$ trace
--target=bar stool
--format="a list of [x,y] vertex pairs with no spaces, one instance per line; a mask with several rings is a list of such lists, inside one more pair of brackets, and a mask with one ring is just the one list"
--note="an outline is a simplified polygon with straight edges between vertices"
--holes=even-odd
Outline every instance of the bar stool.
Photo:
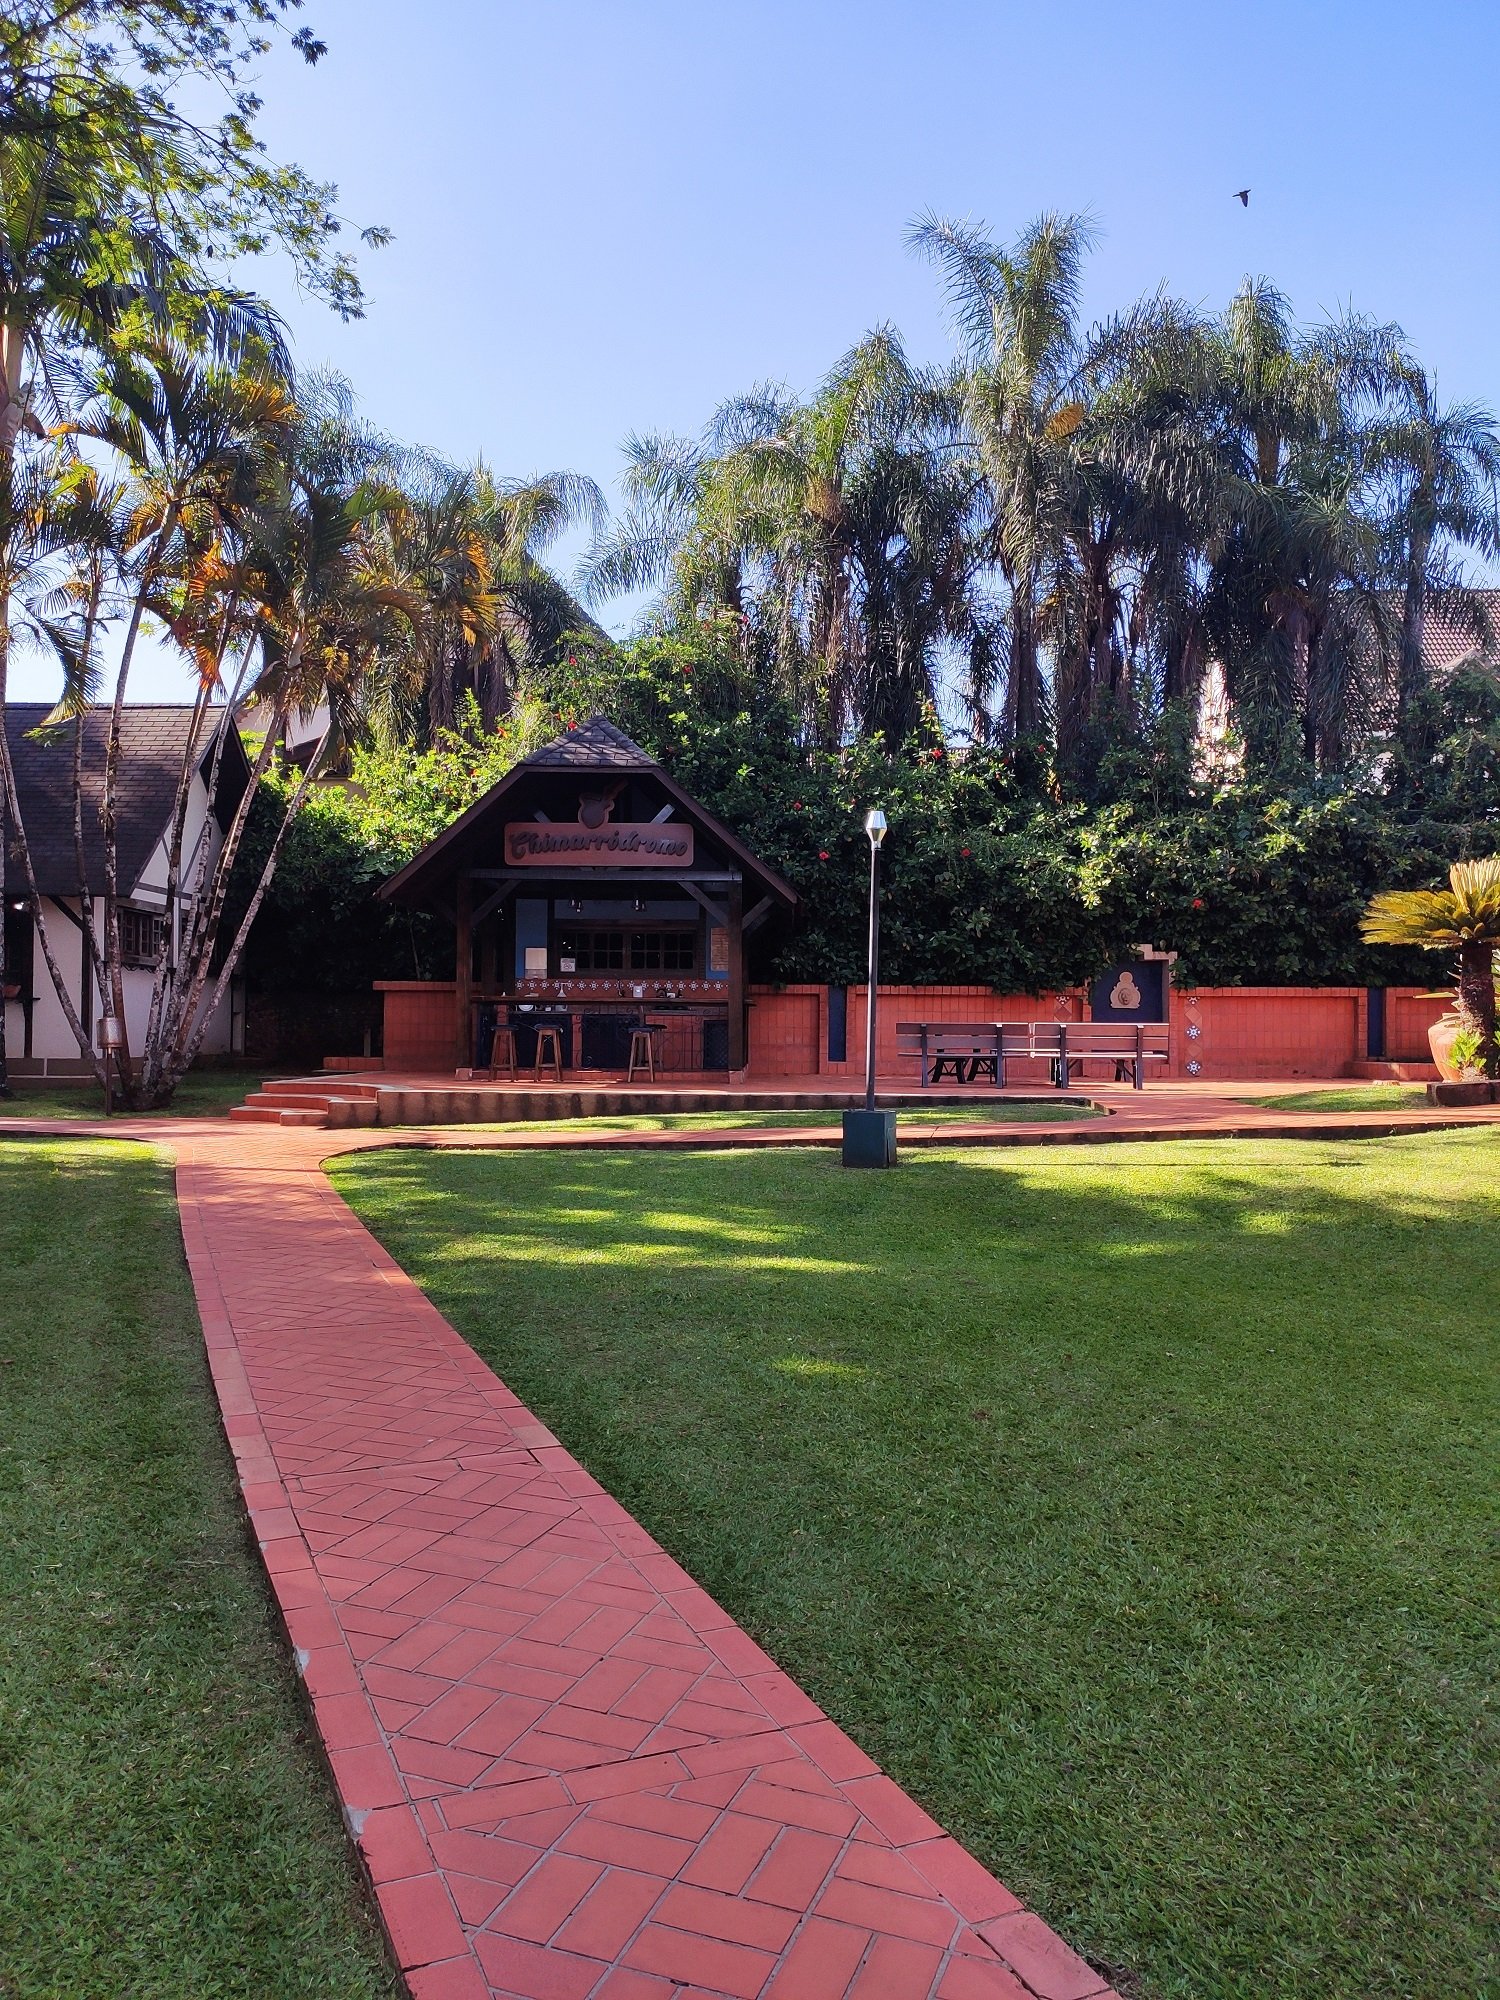
[[534,1070],[535,1081],[544,1081],[544,1068],[551,1070],[551,1080],[559,1083],[563,1080],[560,1032],[556,1027],[539,1027],[537,1031]]
[[654,1084],[656,1078],[654,1060],[654,1029],[647,1027],[638,1027],[632,1030],[626,1083],[633,1081],[638,1071],[644,1072]]
[[503,1067],[511,1081],[517,1081],[517,1050],[516,1035],[513,1028],[507,1026],[495,1028],[489,1067],[490,1080],[497,1080]]

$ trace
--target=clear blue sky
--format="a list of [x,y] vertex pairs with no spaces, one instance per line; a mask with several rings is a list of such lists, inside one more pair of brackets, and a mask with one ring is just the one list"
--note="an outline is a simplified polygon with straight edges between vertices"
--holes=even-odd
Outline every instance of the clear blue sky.
[[[982,219],[1005,238],[1044,208],[1092,210],[1105,233],[1089,273],[1089,310],[1102,313],[1159,284],[1205,307],[1221,306],[1247,272],[1268,274],[1307,319],[1347,304],[1402,323],[1447,395],[1500,403],[1500,235],[1492,94],[1500,65],[1500,10],[1486,0],[1398,6],[1391,0],[1261,0],[1236,7],[1187,0],[1021,5],[1009,0],[529,0],[307,0],[306,17],[331,46],[313,71],[282,57],[266,65],[264,132],[271,149],[338,183],[347,216],[392,227],[395,244],[361,259],[371,303],[366,321],[343,327],[269,263],[257,279],[288,316],[302,363],[330,362],[353,379],[369,416],[394,433],[517,474],[568,466],[611,484],[628,430],[697,430],[719,398],[771,377],[805,390],[869,326],[891,320],[920,359],[948,352],[934,276],[903,248],[905,225],[922,208]],[[184,683],[164,659],[152,660],[133,693],[175,699]],[[48,692],[20,665],[15,692]]]

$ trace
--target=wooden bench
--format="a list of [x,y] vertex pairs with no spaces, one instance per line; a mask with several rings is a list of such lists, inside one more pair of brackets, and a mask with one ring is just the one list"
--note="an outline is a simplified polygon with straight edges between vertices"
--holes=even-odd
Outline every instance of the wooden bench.
[[1081,1022],[1048,1020],[992,1023],[939,1023],[897,1022],[897,1053],[920,1060],[923,1088],[950,1078],[961,1085],[985,1078],[1004,1088],[1008,1062],[1034,1059],[1047,1062],[1056,1087],[1068,1088],[1074,1068],[1088,1062],[1111,1062],[1118,1076],[1127,1071],[1135,1089],[1143,1088],[1147,1064],[1168,1061],[1169,1043],[1166,1024],[1126,1022]]
[[[1091,1062],[1114,1063],[1118,1080],[1127,1071],[1135,1089],[1143,1089],[1147,1064],[1169,1060],[1169,1032],[1165,1023],[1042,1021],[1029,1023],[1000,1024],[1004,1054],[1047,1060],[1057,1088],[1068,1088],[1074,1067]],[[1029,1044],[1024,1050],[1018,1045],[1024,1033]]]
[[984,1077],[998,1089],[1004,1083],[1008,1059],[1037,1054],[1030,1044],[1030,1022],[1001,1022],[997,1020],[897,1020],[896,1025],[896,1055],[915,1056],[922,1066],[922,1089],[950,1077],[957,1084],[973,1084]]
[[897,1053],[920,1060],[922,1088],[943,1081],[946,1076],[961,1085],[986,1077],[998,1087],[1003,1080],[1005,1052],[1001,1024],[992,1023],[896,1023]]

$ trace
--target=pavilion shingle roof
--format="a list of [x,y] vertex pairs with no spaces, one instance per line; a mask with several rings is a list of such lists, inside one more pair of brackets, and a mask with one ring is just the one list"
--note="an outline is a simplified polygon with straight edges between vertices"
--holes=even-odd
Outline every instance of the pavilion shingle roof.
[[562,768],[590,768],[655,769],[657,761],[621,730],[601,715],[596,715],[586,722],[558,737],[522,760],[521,768],[555,769]]
[[[6,732],[39,893],[50,896],[75,896],[80,888],[74,840],[72,782],[74,723],[64,723],[41,739],[32,735],[50,712],[47,704],[9,703],[5,713]],[[117,788],[118,879],[122,895],[132,893],[168,825],[193,711],[180,703],[127,705],[122,716],[120,775]],[[103,834],[100,813],[109,710],[95,707],[84,717],[83,840],[88,888],[102,894],[104,885]],[[219,812],[227,816],[239,799],[247,773],[236,733],[230,763],[220,787]],[[14,853],[7,856],[7,887],[12,893],[23,886]]]

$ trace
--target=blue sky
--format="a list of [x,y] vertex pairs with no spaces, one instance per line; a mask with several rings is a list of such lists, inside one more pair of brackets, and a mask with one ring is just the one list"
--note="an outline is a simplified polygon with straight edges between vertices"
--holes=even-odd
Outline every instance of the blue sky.
[[[288,317],[303,364],[330,363],[351,377],[370,417],[394,433],[517,474],[568,466],[612,483],[629,430],[697,430],[719,398],[770,378],[805,389],[872,324],[894,322],[918,359],[949,351],[933,274],[903,248],[905,225],[922,208],[984,220],[1006,238],[1042,209],[1092,210],[1104,234],[1089,271],[1089,310],[1103,313],[1160,284],[1203,307],[1221,306],[1247,272],[1269,275],[1309,320],[1346,304],[1402,323],[1448,397],[1500,402],[1500,214],[1495,197],[1493,79],[1500,70],[1500,8],[1444,0],[1420,10],[1385,0],[1264,1],[1240,7],[1160,0],[1020,6],[1009,0],[742,0],[735,7],[697,0],[307,0],[306,17],[331,46],[318,68],[272,58],[261,80],[269,149],[339,183],[344,214],[394,229],[393,246],[362,259],[371,305],[365,321],[344,327],[270,262],[256,277]],[[153,656],[132,689],[137,698],[177,698],[184,682],[165,656]],[[51,694],[37,669],[17,662],[14,693]]]

